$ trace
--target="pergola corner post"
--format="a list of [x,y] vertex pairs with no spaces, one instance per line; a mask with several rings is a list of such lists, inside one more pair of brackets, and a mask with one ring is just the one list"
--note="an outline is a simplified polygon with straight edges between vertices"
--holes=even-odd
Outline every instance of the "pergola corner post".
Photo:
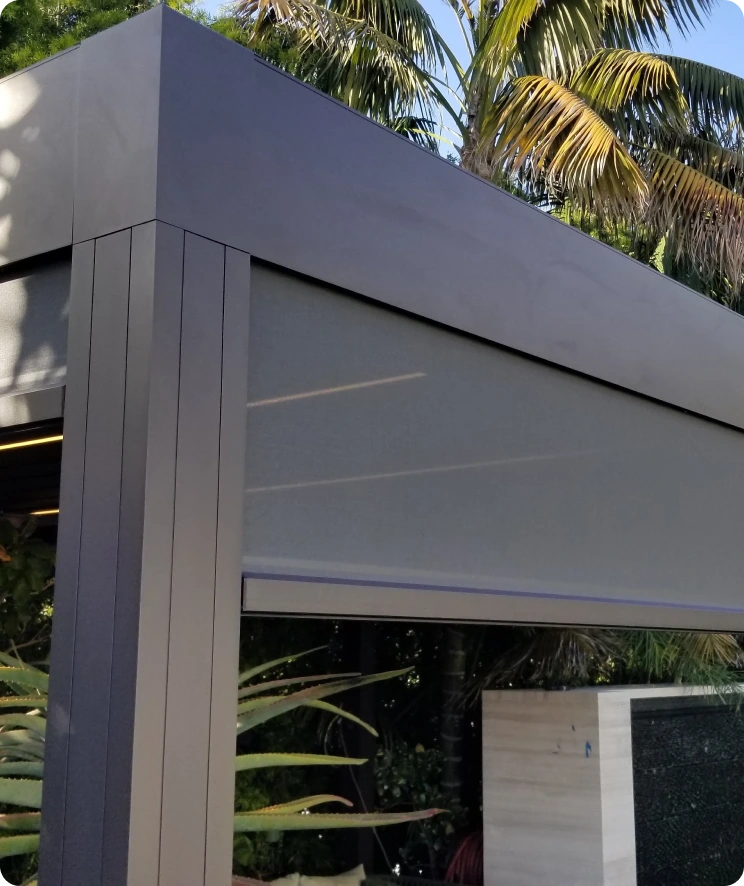
[[154,220],[74,246],[68,384],[47,757],[44,774],[41,886],[61,884],[228,884],[230,875],[235,693],[239,629],[249,260],[248,255]]

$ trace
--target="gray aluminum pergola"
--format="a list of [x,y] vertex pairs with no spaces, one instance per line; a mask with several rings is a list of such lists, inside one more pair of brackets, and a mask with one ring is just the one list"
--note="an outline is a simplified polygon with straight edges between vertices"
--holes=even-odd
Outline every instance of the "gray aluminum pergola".
[[744,501],[744,323],[741,318],[454,167],[274,69],[248,51],[161,6],[0,83],[0,422],[7,427],[65,414],[49,721],[43,803],[41,886],[224,884],[230,877],[236,677],[243,574],[245,609],[262,612],[744,630],[740,533]]

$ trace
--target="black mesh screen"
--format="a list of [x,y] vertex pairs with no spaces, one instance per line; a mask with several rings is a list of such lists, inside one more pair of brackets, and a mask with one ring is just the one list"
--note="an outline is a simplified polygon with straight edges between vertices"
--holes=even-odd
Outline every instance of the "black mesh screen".
[[638,886],[728,886],[737,882],[744,871],[744,707],[738,712],[732,707],[701,698],[669,698],[632,702],[632,733],[636,843]]

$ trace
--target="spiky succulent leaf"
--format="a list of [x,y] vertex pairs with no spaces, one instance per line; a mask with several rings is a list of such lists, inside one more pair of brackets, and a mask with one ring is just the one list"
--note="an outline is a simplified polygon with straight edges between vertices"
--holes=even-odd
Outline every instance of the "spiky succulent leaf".
[[48,693],[49,680],[48,676],[39,671],[33,669],[17,667],[0,667],[0,682],[15,686],[19,686],[26,690],[31,689],[35,689],[44,693]]
[[293,685],[319,681],[324,682],[345,678],[360,676],[359,672],[352,672],[350,673],[319,675],[315,675],[303,677],[289,678],[263,682],[242,688],[238,694],[238,698],[245,698],[267,692]]
[[432,818],[444,810],[430,809],[421,811],[402,813],[315,813],[302,814],[259,812],[237,813],[234,819],[234,829],[235,833],[252,832],[273,832],[307,830],[348,829],[386,826],[413,822]]
[[0,815],[0,831],[11,831],[25,833],[40,831],[41,823],[41,812],[34,812],[32,813],[12,813]]
[[0,729],[6,730],[10,727],[18,727],[24,729],[29,729],[44,737],[46,731],[46,721],[42,716],[31,714],[4,714],[0,716]]
[[42,782],[38,780],[7,778],[0,778],[0,803],[11,805],[41,809]]
[[35,761],[30,762],[20,761],[4,761],[0,763],[0,777],[4,777],[13,775],[17,776],[24,775],[41,779],[43,775],[43,763]]
[[320,754],[282,753],[258,753],[236,756],[236,771],[242,771],[266,768],[279,767],[316,766],[361,765],[368,761],[364,759]]
[[320,646],[302,652],[281,657],[265,663],[260,664],[241,673],[238,682],[240,686],[252,679],[262,674],[275,669],[285,664],[289,664],[309,655],[327,648],[326,646]]
[[310,808],[328,803],[339,803],[349,807],[353,806],[352,802],[340,796],[324,794],[326,795],[315,795],[284,803],[262,808],[254,811],[258,813],[298,813]]
[[47,697],[41,696],[8,696],[0,697],[0,708],[10,708],[14,707],[34,709],[39,709],[46,708],[48,703]]
[[238,706],[239,731],[245,731],[304,705],[308,702],[322,699],[328,696],[399,676],[409,672],[409,668],[337,681],[304,689],[286,696],[278,696],[268,705],[265,699],[253,699]]
[[40,838],[38,834],[29,834],[16,836],[0,837],[0,858],[5,858],[15,856],[29,854],[38,851]]

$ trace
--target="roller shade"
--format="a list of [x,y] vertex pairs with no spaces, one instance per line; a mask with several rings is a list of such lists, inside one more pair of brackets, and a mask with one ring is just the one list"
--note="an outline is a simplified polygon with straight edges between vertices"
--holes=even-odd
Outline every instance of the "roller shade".
[[740,524],[744,513],[744,437],[741,433],[353,297],[259,266],[252,277],[244,570],[248,577],[441,589],[494,595],[502,601],[527,595],[559,600],[620,603],[635,612],[658,606],[743,612]]

